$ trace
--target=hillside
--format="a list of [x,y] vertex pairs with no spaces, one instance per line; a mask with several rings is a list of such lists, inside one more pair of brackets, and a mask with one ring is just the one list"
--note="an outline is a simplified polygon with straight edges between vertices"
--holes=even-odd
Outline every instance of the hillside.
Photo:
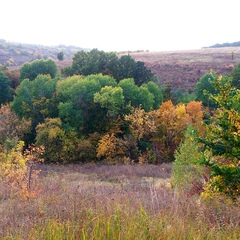
[[210,71],[211,69],[219,74],[230,74],[235,65],[240,64],[240,47],[226,47],[222,48],[213,48],[194,50],[183,51],[165,52],[148,52],[128,53],[136,60],[145,62],[146,66],[150,68],[157,77],[161,85],[164,85],[168,83],[171,83],[173,89],[181,88],[186,90],[186,91],[194,89],[196,83],[202,75]]
[[1,39],[0,40],[0,65],[5,66],[12,67],[16,67],[20,66],[24,63],[26,62],[30,62],[34,60],[44,58],[44,59],[51,58],[55,60],[57,60],[57,55],[60,51],[64,53],[64,59],[71,59],[76,52],[82,50],[90,50],[74,46],[67,46],[63,45],[55,46],[47,46],[31,44],[27,44],[11,42],[6,42],[5,40]]

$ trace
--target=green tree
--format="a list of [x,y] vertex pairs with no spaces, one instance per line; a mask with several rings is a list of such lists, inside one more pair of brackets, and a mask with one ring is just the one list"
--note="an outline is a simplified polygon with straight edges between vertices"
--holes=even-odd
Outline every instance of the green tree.
[[154,75],[150,69],[145,66],[144,62],[138,61],[137,61],[135,65],[135,69],[133,78],[134,78],[137,85],[139,86],[150,81],[157,82],[157,80],[154,76]]
[[46,117],[53,117],[57,116],[57,109],[55,100],[55,96],[56,86],[58,79],[53,79],[48,75],[38,75],[32,82],[28,79],[23,80],[19,86],[16,90],[16,94],[11,105],[12,109],[16,112],[19,117],[22,118],[31,119],[33,128],[35,128],[38,123],[43,122]]
[[10,84],[9,80],[7,76],[1,72],[0,73],[0,105],[8,102],[11,100],[11,97]]
[[162,103],[163,99],[163,95],[160,87],[155,83],[151,81],[150,81],[147,83],[142,85],[142,86],[147,88],[151,94],[152,93],[154,96],[154,102],[152,108],[156,110],[159,108]]
[[59,52],[57,55],[58,60],[61,61],[63,60],[64,56],[63,52]]
[[68,74],[73,75],[83,75],[85,76],[93,74],[103,73],[108,70],[107,69],[107,65],[110,57],[110,59],[112,58],[112,54],[105,53],[104,51],[100,51],[96,49],[92,49],[90,52],[80,51],[75,54],[73,58],[73,62],[71,68],[72,69],[63,69],[62,71],[63,75],[69,76],[68,75]]
[[141,104],[145,111],[149,111],[153,106],[155,102],[154,99],[155,98],[154,94],[150,92],[147,86],[148,85],[144,85],[139,87],[135,84],[133,77],[132,79],[124,79],[120,81],[118,85],[123,89],[123,93],[125,101],[126,106],[127,105],[129,104],[134,107],[139,107]]
[[217,92],[217,90],[213,87],[212,83],[217,77],[216,73],[212,71],[210,71],[210,72],[203,75],[197,83],[195,87],[196,99],[198,101],[202,101],[203,105],[209,107],[215,107],[217,106],[215,102],[211,100],[208,94],[205,93],[207,92],[211,94],[216,94]]
[[194,101],[196,100],[196,96],[195,92],[185,92],[181,89],[179,88],[174,91],[174,100],[175,104],[181,103],[185,103],[184,104],[191,102],[189,101]]
[[136,107],[142,106],[145,111],[150,111],[153,106],[155,102],[154,100],[154,96],[149,90],[146,86],[140,86],[139,88],[138,86],[138,91],[135,106]]
[[109,86],[116,87],[117,85],[116,81],[112,77],[108,76],[104,76],[101,74],[96,75],[91,75],[86,77],[77,75],[70,77],[58,82],[57,89],[57,96],[59,103],[60,103],[58,107],[60,112],[60,116],[65,126],[69,126],[73,127],[77,130],[79,134],[86,133],[92,133],[96,131],[100,131],[103,125],[106,125],[107,123],[103,121],[104,117],[107,113],[108,110],[103,108],[98,104],[94,100],[94,95],[100,92],[103,87]]
[[95,93],[94,96],[94,102],[99,103],[101,106],[102,107],[107,109],[108,111],[107,115],[114,115],[118,114],[123,105],[124,101],[123,91],[121,87],[118,87],[106,86],[102,88],[101,88],[100,92]]
[[55,77],[57,73],[57,66],[55,62],[51,59],[47,60],[40,59],[42,60],[36,60],[30,63],[28,62],[23,65],[20,69],[20,81],[23,81],[24,79],[28,79],[31,81],[35,79],[39,74],[46,75],[48,74],[52,77],[50,78],[55,78]]
[[168,82],[164,87],[162,91],[163,97],[163,101],[165,102],[169,100],[173,101],[171,100],[173,100],[173,96],[172,87],[170,82]]
[[102,73],[104,75],[109,75],[113,77],[118,82],[123,79],[128,78],[133,78],[135,82],[138,86],[142,85],[142,84],[154,79],[154,76],[150,69],[145,66],[143,62],[137,62],[129,55],[124,55],[119,58],[116,54],[111,52],[109,53],[95,49],[92,49],[90,52],[80,51],[75,54],[73,58],[73,62],[71,67],[69,67],[62,69],[62,73],[64,76],[81,75],[88,76],[86,75]]
[[205,157],[205,164],[211,167],[211,174],[212,178],[209,185],[209,189],[214,192],[220,192],[234,197],[240,195],[240,171],[239,167],[240,159],[240,90],[232,86],[230,81],[222,81],[222,77],[220,76],[214,81],[213,86],[219,93],[216,95],[210,94],[210,98],[217,103],[219,107],[216,111],[215,115],[212,118],[210,124],[206,125],[206,134],[200,136],[199,140],[204,146],[205,151],[210,153],[206,159]]

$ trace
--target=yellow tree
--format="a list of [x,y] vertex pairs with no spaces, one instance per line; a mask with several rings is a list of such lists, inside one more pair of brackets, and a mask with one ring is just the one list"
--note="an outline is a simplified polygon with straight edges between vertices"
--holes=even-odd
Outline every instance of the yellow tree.
[[120,159],[123,158],[127,150],[121,139],[117,137],[116,136],[114,133],[110,134],[111,133],[107,133],[99,140],[97,150],[97,157],[100,158],[104,157],[107,161],[112,163],[115,162],[119,162]]
[[163,103],[157,112],[157,117],[156,119],[158,131],[154,139],[156,147],[158,151],[158,157],[160,161],[169,161],[173,160],[173,155],[175,150],[183,138],[184,136],[183,134],[186,129],[189,122],[189,116],[186,111],[185,105],[181,104],[174,106],[171,100]]
[[200,101],[191,101],[187,104],[186,109],[188,114],[190,115],[192,123],[193,123],[195,126],[198,122],[203,120],[202,102]]
[[148,137],[153,133],[156,132],[156,128],[155,117],[154,117],[156,113],[155,111],[146,112],[141,106],[138,108],[133,108],[130,114],[126,115],[125,116],[125,120],[129,122],[129,128],[132,135],[136,140],[139,140],[145,137],[149,138]]
[[152,140],[153,134],[156,132],[157,128],[155,120],[156,118],[156,112],[157,111],[153,110],[147,113],[141,106],[137,108],[133,108],[130,114],[126,115],[125,116],[125,120],[130,123],[129,124],[129,129],[131,134],[126,138],[125,137],[125,142],[127,147],[129,151],[129,155],[135,160],[139,162],[154,162],[156,161],[156,157],[153,151],[153,146],[151,142]]

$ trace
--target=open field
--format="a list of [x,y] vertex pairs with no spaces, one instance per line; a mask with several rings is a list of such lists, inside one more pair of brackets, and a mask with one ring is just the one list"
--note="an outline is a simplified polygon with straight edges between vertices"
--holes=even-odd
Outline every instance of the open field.
[[85,165],[42,165],[37,167],[41,169],[40,177],[32,183],[32,189],[37,192],[37,196],[27,199],[23,199],[8,190],[8,186],[4,182],[0,182],[0,239],[72,239],[142,239],[221,239],[240,239],[240,219],[239,202],[234,205],[220,202],[210,203],[205,203],[199,200],[197,196],[188,196],[183,193],[179,194],[170,187],[171,165],[104,165],[89,164]]

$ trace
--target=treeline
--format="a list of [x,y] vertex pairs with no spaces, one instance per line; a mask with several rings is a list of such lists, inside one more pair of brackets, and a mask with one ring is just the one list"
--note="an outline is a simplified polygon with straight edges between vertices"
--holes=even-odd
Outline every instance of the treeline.
[[[240,95],[239,91],[240,65],[235,67],[230,76],[218,76],[213,70],[203,75],[197,84],[194,93],[183,93],[179,90],[177,95],[172,92],[170,86],[160,87],[152,72],[147,68],[143,62],[137,62],[128,55],[119,57],[114,53],[107,53],[94,49],[89,52],[82,51],[75,54],[71,67],[63,69],[61,75],[57,75],[57,66],[53,60],[37,60],[23,65],[20,70],[19,84],[15,89],[11,87],[10,81],[3,72],[0,76],[1,97],[0,101],[2,105],[0,113],[0,143],[2,158],[10,159],[8,153],[16,150],[20,140],[25,141],[25,148],[32,144],[42,149],[39,156],[49,163],[89,162],[154,164],[174,161],[173,176],[174,185],[182,187],[186,183],[184,187],[191,191],[202,192],[207,181],[208,192],[219,192],[233,196],[239,195],[240,119]],[[184,172],[185,167],[188,171]]]
[[238,41],[236,42],[228,43],[228,42],[220,44],[218,43],[208,47],[203,47],[206,48],[215,48],[230,47],[239,47],[240,45],[240,41]]

